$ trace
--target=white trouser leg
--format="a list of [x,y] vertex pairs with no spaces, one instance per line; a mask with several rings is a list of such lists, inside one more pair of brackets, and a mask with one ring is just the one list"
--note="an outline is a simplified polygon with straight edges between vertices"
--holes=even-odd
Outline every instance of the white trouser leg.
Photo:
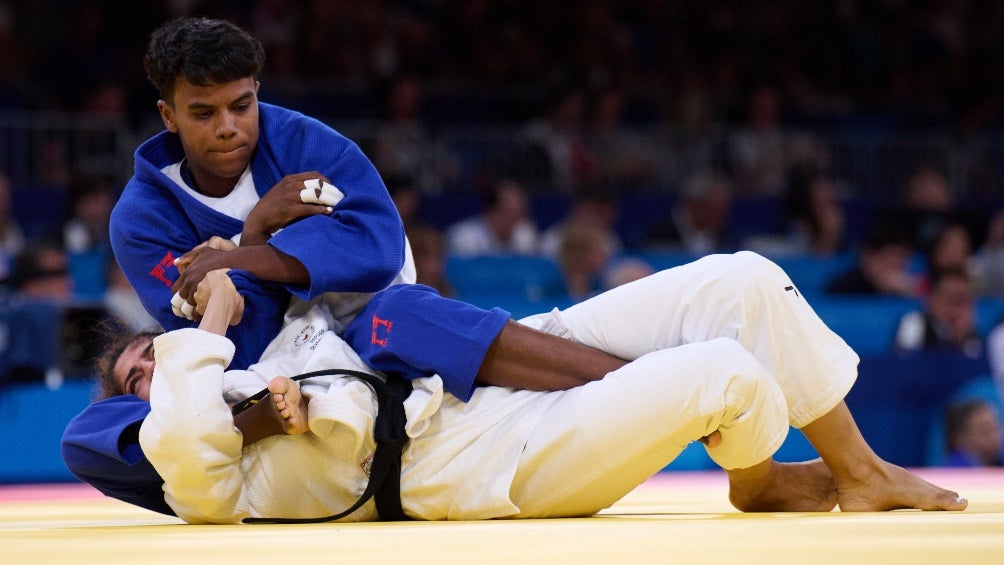
[[801,427],[826,413],[845,397],[856,377],[858,357],[842,339],[825,326],[778,265],[752,252],[740,252],[732,255],[712,255],[686,265],[664,271],[617,288],[563,311],[531,317],[527,323],[630,360],[650,352],[722,337],[734,339],[755,356],[776,380],[785,394],[791,426]]
[[521,509],[518,518],[590,515],[616,502],[675,458],[687,444],[717,430],[723,435],[721,445],[708,451],[714,461],[726,469],[750,467],[769,458],[783,442],[788,430],[785,402],[780,388],[759,362],[734,340],[721,338],[647,354],[598,381],[552,395],[561,395],[541,418],[526,446],[510,491],[512,501]]

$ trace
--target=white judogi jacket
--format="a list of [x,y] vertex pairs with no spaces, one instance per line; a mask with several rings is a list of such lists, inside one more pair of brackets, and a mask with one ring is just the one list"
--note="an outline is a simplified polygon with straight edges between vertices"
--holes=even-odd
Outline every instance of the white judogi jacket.
[[[248,516],[298,518],[328,516],[349,508],[366,488],[369,463],[376,447],[371,434],[377,406],[373,392],[362,380],[345,377],[318,377],[299,382],[308,402],[309,432],[294,436],[272,436],[242,449],[242,436],[234,426],[229,406],[263,389],[272,377],[335,368],[369,371],[355,353],[328,328],[334,323],[323,307],[312,306],[302,315],[287,316],[287,324],[256,364],[245,371],[225,371],[235,348],[227,338],[196,329],[184,329],[166,333],[155,340],[156,369],[151,388],[151,412],[141,427],[140,440],[145,453],[165,481],[166,500],[180,517],[191,523],[235,523]],[[413,381],[414,391],[405,403],[409,441],[402,458],[402,499],[406,514],[422,519],[480,519],[512,515],[519,510],[509,499],[508,490],[526,438],[549,401],[542,393],[482,387],[467,405],[442,392],[442,381],[436,376]],[[344,520],[357,521],[377,519],[372,500]]]

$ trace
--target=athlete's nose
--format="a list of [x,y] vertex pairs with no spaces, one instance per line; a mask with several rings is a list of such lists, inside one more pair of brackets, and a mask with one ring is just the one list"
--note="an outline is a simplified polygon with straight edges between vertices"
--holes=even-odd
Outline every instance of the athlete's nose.
[[217,129],[217,136],[222,139],[228,139],[233,137],[238,133],[238,129],[236,125],[236,119],[230,112],[222,112]]

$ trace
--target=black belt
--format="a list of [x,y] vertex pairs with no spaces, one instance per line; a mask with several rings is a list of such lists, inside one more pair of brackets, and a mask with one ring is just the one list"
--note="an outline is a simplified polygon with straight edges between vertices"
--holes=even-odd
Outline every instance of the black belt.
[[[290,377],[295,381],[318,376],[333,375],[356,377],[367,383],[377,396],[378,408],[373,431],[376,446],[369,475],[369,482],[359,499],[345,511],[329,516],[314,518],[244,518],[243,523],[282,523],[286,524],[327,522],[347,517],[373,497],[381,521],[396,521],[411,520],[403,511],[400,498],[401,454],[408,438],[405,431],[406,417],[403,403],[412,390],[411,383],[395,373],[386,373],[386,381],[367,373],[342,369],[331,369],[312,372]],[[270,395],[270,391],[266,388],[234,406],[231,413],[237,414]]]

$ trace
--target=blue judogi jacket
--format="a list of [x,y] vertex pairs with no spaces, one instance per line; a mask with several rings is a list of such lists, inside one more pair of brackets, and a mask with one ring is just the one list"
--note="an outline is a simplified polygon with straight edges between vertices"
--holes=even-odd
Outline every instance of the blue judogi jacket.
[[[311,216],[290,224],[271,238],[268,244],[300,261],[311,275],[309,287],[264,282],[238,269],[229,274],[245,300],[244,318],[226,334],[237,347],[230,369],[243,369],[256,362],[280,327],[289,292],[307,300],[326,292],[378,292],[387,286],[403,267],[405,251],[404,231],[396,209],[375,169],[354,143],[316,120],[289,110],[260,103],[260,136],[251,167],[256,190],[261,196],[286,175],[312,170],[322,173],[345,194],[330,215]],[[135,153],[135,171],[113,211],[110,228],[115,257],[148,310],[167,331],[197,325],[173,314],[170,307],[171,285],[179,274],[172,261],[213,235],[228,238],[241,231],[244,223],[209,208],[192,197],[160,171],[185,157],[178,136],[164,131],[141,145]],[[487,311],[440,297],[430,288],[417,285],[398,285],[377,295],[345,330],[345,340],[373,369],[399,372],[409,379],[440,373],[446,389],[465,401],[473,394],[474,378],[489,345],[511,316],[500,308]],[[162,479],[146,459],[138,443],[138,428],[150,410],[149,403],[130,394],[90,404],[67,425],[62,441],[62,457],[72,474],[105,494],[157,512],[174,514],[163,500]],[[386,327],[394,328],[389,335],[381,331]]]
[[[286,175],[316,170],[328,178],[345,195],[330,215],[311,216],[290,224],[271,238],[268,244],[301,262],[310,274],[310,287],[287,285],[288,291],[306,300],[327,292],[377,292],[390,284],[400,271],[405,261],[405,237],[400,217],[378,173],[357,145],[321,122],[293,111],[259,102],[260,137],[250,168],[257,193],[262,196]],[[148,312],[168,331],[197,325],[171,313],[171,285],[179,275],[172,261],[214,235],[228,239],[242,231],[243,222],[211,209],[194,198],[160,171],[164,168],[185,158],[179,137],[165,130],[144,143],[135,152],[135,171],[111,214],[110,229],[114,255]],[[262,331],[253,323],[244,322],[229,331],[228,336],[237,346],[233,367],[242,368],[256,361],[275,332]]]

